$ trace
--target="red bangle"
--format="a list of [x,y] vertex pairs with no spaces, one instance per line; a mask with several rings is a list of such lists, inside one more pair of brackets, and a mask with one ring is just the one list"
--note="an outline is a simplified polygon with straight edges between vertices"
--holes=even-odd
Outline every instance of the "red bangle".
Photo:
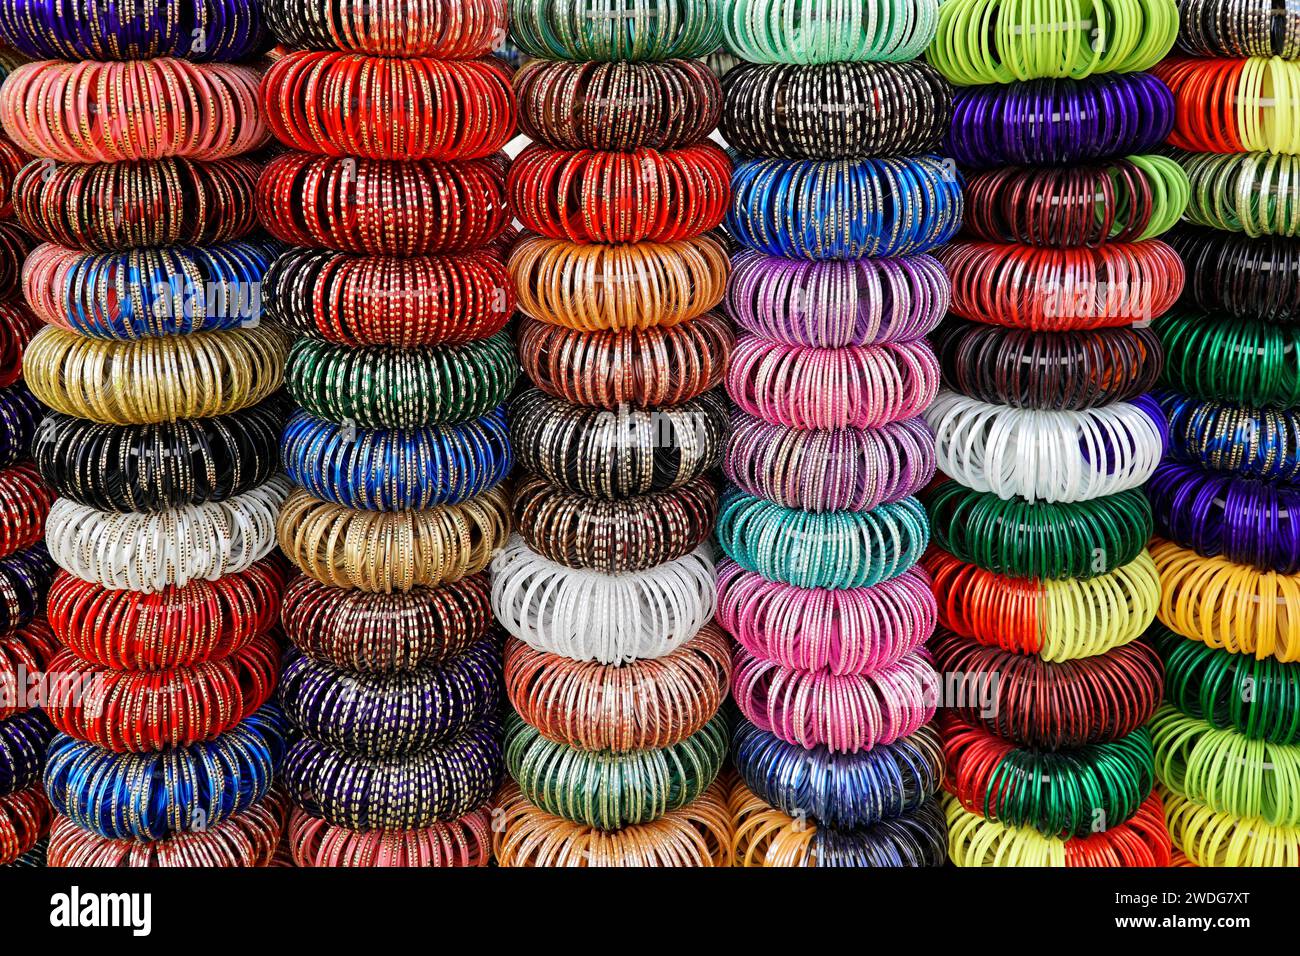
[[38,617],[10,634],[0,637],[0,721],[28,709],[26,692],[46,671],[50,662],[60,649],[59,643],[48,623],[43,619]]
[[1239,153],[1250,151],[1242,142],[1238,111],[1244,107],[1259,109],[1257,105],[1239,102],[1239,81],[1247,60],[1241,59],[1193,59],[1171,58],[1154,66],[1150,71],[1172,90],[1175,101],[1175,119],[1173,129],[1165,142],[1192,152]]
[[31,546],[43,539],[45,518],[54,499],[54,493],[45,483],[31,462],[22,462],[12,467],[0,470],[0,558]]
[[31,157],[5,136],[0,135],[0,219],[9,219],[14,215],[13,198],[15,180],[21,168],[28,163]]
[[677,150],[661,152],[646,147],[626,152],[562,151],[534,143],[523,149],[511,167],[507,182],[513,210],[526,228],[552,238],[576,242],[617,243],[648,241],[673,242],[697,236],[719,225],[726,214],[730,189],[731,164],[725,152],[713,143],[707,142]]
[[0,303],[22,303],[21,290],[21,282],[24,263],[27,257],[38,245],[32,236],[23,229],[15,222],[0,222]]
[[262,109],[272,133],[283,143],[298,150],[327,155],[399,160],[460,160],[485,157],[497,152],[509,141],[517,122],[517,108],[507,65],[495,58],[467,60],[400,59],[330,51],[297,51],[275,62],[265,75],[261,90]]
[[22,376],[22,357],[28,343],[43,326],[38,317],[21,301],[0,302],[0,388],[8,387]]
[[412,830],[352,830],[331,824],[294,806],[288,824],[288,841],[294,863],[300,867],[484,867],[490,859],[492,822],[490,810],[486,807],[475,810],[455,820]]
[[53,815],[51,806],[39,784],[0,797],[0,867],[9,864],[31,849],[48,829]]

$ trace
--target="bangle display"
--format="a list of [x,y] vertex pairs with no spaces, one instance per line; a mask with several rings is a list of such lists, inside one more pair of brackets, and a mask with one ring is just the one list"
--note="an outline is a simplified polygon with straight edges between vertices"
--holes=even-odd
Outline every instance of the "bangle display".
[[29,457],[31,448],[46,410],[42,404],[32,393],[24,382],[20,380],[9,386],[0,389],[0,467],[10,467]]
[[506,4],[499,0],[363,0],[266,0],[263,10],[272,31],[285,47],[330,48],[404,58],[423,57],[458,59],[483,55],[495,49],[504,37],[506,26]]
[[1300,864],[1300,827],[1271,825],[1262,820],[1245,818],[1219,812],[1172,793],[1165,793],[1164,800],[1167,827],[1175,846],[1184,852],[1193,865],[1205,867],[1294,867]]
[[492,819],[488,809],[477,809],[453,821],[416,829],[358,831],[334,825],[294,807],[290,812],[286,837],[294,864],[303,867],[486,867],[491,856]]
[[0,556],[5,556],[34,545],[42,540],[45,518],[54,500],[54,494],[41,478],[33,464],[21,461],[16,465],[0,470]]
[[1277,57],[1241,59],[1190,59],[1173,57],[1155,67],[1152,72],[1172,89],[1177,105],[1177,118],[1168,140],[1171,146],[1195,152],[1223,153],[1263,152],[1293,154],[1300,153],[1300,65]]
[[961,180],[949,162],[931,154],[908,158],[837,161],[750,159],[738,162],[733,173],[728,232],[742,245],[769,255],[814,260],[901,256],[924,252],[949,240],[959,228],[963,207]]
[[[4,390],[18,381],[22,373],[22,356],[27,345],[43,325],[24,303],[18,302],[10,303],[0,302],[0,390]],[[4,403],[4,399],[0,397],[0,408]]]
[[1293,323],[1300,320],[1300,243],[1284,237],[1262,237],[1257,239],[1211,230],[1183,227],[1170,235],[1170,244],[1184,262],[1187,278],[1182,300],[1186,307],[1213,314],[1218,313],[1254,321]]
[[50,802],[38,785],[0,797],[0,865],[7,865],[18,860],[31,850],[49,829],[52,816]]
[[1293,9],[1275,6],[1270,0],[1186,0],[1180,6],[1180,48],[1194,55],[1235,57],[1272,56],[1294,59],[1300,56],[1300,20]]
[[1300,157],[1267,153],[1212,154],[1179,152],[1174,154],[1190,180],[1190,198],[1185,217],[1189,222],[1216,230],[1242,233],[1253,238],[1270,235],[1293,237],[1300,235]]
[[719,0],[671,0],[667,2],[603,0],[594,3],[587,0],[510,0],[509,18],[511,41],[526,55],[537,58],[582,61],[654,61],[705,56],[721,45],[721,13]]
[[1227,472],[1241,478],[1300,483],[1300,411],[1282,408],[1247,406],[1185,397],[1172,392],[1164,392],[1157,395],[1168,422],[1169,450],[1171,459],[1215,471]]
[[45,673],[48,663],[60,649],[59,641],[43,617],[37,617],[25,625],[12,628],[0,637],[0,722],[28,711],[31,701],[24,692],[34,678],[39,678]]
[[19,551],[0,559],[0,635],[13,635],[15,631],[33,625],[42,609],[46,593],[49,589],[57,568],[44,544],[38,543],[27,549]]
[[934,36],[938,21],[938,0],[875,0],[862,4],[843,4],[830,0],[799,2],[795,0],[740,0],[728,6],[722,18],[726,48],[744,60],[756,63],[816,64],[838,62],[909,61],[919,57]]
[[28,710],[0,721],[0,796],[11,794],[39,783],[44,762],[45,751],[55,731],[42,710]]

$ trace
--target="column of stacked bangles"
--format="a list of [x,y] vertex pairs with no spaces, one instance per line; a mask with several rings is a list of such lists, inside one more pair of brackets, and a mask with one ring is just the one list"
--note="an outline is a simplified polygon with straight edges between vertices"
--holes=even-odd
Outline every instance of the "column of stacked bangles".
[[916,494],[935,474],[933,438],[920,415],[940,388],[938,362],[925,337],[940,322],[950,297],[947,277],[928,251],[951,238],[961,221],[962,193],[950,162],[935,154],[951,114],[951,86],[920,58],[937,29],[938,0],[874,0],[858,6],[825,0],[735,0],[725,20],[726,45],[742,62],[725,73],[723,136],[744,157],[735,168],[728,230],[738,243],[726,302],[740,334],[726,380],[734,411],[717,536],[726,557],[719,566],[719,620],[736,641],[732,693],[741,715],[731,741],[737,779],[729,794],[737,861],[744,866],[940,866],[946,858],[945,822],[938,799],[944,764],[936,727],[937,677],[923,645],[935,627],[936,605],[919,561],[929,541],[929,523]]
[[268,0],[265,12],[273,33],[292,50],[270,66],[262,84],[263,111],[274,135],[290,149],[269,162],[257,183],[256,206],[265,227],[290,246],[273,264],[267,278],[268,310],[297,335],[286,362],[286,389],[298,407],[285,425],[280,452],[294,488],[279,516],[279,545],[300,571],[285,591],[281,617],[291,643],[278,695],[289,721],[301,734],[286,755],[283,780],[292,805],[286,839],[297,866],[483,866],[490,858],[489,802],[500,780],[501,641],[492,630],[486,567],[507,539],[509,512],[504,485],[513,461],[503,404],[518,376],[513,346],[504,330],[515,305],[501,253],[508,224],[503,147],[514,133],[516,108],[507,65],[488,54],[506,30],[505,0]]
[[0,119],[9,137],[35,158],[16,175],[12,199],[21,226],[38,240],[21,272],[24,298],[43,325],[26,348],[22,366],[29,388],[49,408],[33,440],[35,468],[57,496],[49,510],[44,539],[57,570],[47,600],[48,624],[62,647],[48,663],[46,710],[54,728],[42,781],[55,813],[47,857],[53,866],[254,865],[269,862],[282,829],[282,811],[269,790],[284,749],[283,717],[272,703],[280,648],[271,632],[284,573],[273,556],[275,515],[289,488],[278,472],[275,437],[282,416],[272,395],[280,385],[288,337],[260,320],[260,284],[277,244],[255,232],[251,195],[258,168],[244,156],[269,138],[256,110],[257,71],[236,62],[257,55],[265,35],[256,3],[155,0],[129,6],[86,0],[62,7],[25,0],[0,1],[0,36],[34,61],[14,69],[0,90]]
[[940,628],[934,649],[947,705],[942,718],[950,856],[958,866],[1165,866],[1171,853],[1159,795],[1154,794],[1154,745],[1145,724],[1160,703],[1163,673],[1157,651],[1139,639],[1156,614],[1160,582],[1147,547],[1153,516],[1140,487],[1158,465],[1164,444],[1164,417],[1149,394],[1161,368],[1161,351],[1149,320],[1172,306],[1184,283],[1179,257],[1158,237],[1174,225],[1187,202],[1188,180],[1175,162],[1151,153],[1173,123],[1172,94],[1148,69],[1173,46],[1179,18],[1173,0],[1073,0],[1050,8],[991,0],[946,0],[928,60],[958,86],[948,147],[966,173],[967,211],[963,237],[938,253],[952,282],[951,317],[935,335],[945,388],[925,416],[934,430],[940,479],[925,494],[935,545],[925,559],[938,600]]
[[1162,579],[1163,597],[1152,637],[1166,664],[1165,703],[1149,726],[1173,845],[1198,866],[1300,866],[1300,476],[1300,238],[1300,17],[1262,1],[1189,0],[1182,5],[1181,56],[1167,60],[1154,70],[1174,92],[1177,119],[1167,142],[1191,181],[1191,205],[1170,242],[1183,258],[1189,278],[1179,307],[1156,323],[1166,356],[1160,401],[1170,421],[1168,455],[1148,484],[1157,538],[1151,550]]
[[711,474],[720,463],[728,420],[720,387],[735,336],[717,311],[728,273],[726,246],[716,230],[725,214],[731,162],[709,139],[722,109],[719,81],[699,59],[721,43],[720,0],[511,0],[512,40],[531,61],[515,77],[522,131],[532,139],[509,170],[510,201],[525,230],[508,261],[523,315],[517,332],[521,362],[532,384],[511,403],[511,430],[521,470],[514,505],[516,535],[493,570],[492,603],[509,636],[505,656],[505,688],[513,709],[505,728],[505,763],[511,779],[500,794],[495,856],[501,866],[724,866],[730,863],[730,834],[719,776],[728,747],[721,709],[732,669],[725,637],[712,621],[716,601],[714,561],[708,539],[717,515],[718,491]]

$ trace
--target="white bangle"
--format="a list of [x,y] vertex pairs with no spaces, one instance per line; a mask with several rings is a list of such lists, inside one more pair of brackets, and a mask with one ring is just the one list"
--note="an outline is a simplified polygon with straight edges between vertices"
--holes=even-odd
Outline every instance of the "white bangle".
[[1141,407],[1128,401],[1081,411],[1034,410],[987,404],[945,389],[924,415],[935,434],[936,456],[940,470],[966,487],[1008,499],[1013,497],[1050,502],[1075,502],[1110,495],[1143,485],[1160,462],[1164,444],[1159,424]]
[[292,486],[286,477],[277,474],[264,484],[226,500],[173,508],[155,513],[123,513],[93,509],[67,498],[58,498],[49,511],[45,538],[53,560],[71,575],[110,589],[156,592],[170,586],[182,587],[197,579],[212,580],[244,570],[268,554],[276,544],[275,519]]
[[583,661],[617,664],[667,655],[692,638],[713,616],[716,600],[714,563],[707,544],[681,558],[639,572],[614,575],[565,567],[530,551],[518,535],[513,535],[506,548],[494,558],[492,566],[492,605],[498,621],[508,632],[537,650]]

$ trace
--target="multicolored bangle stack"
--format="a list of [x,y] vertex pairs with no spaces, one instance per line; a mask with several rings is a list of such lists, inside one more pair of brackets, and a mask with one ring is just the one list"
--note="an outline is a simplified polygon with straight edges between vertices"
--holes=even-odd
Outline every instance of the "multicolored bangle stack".
[[[57,566],[46,607],[49,630],[62,646],[46,664],[46,712],[52,727],[42,784],[57,816],[48,848],[48,865],[256,865],[268,862],[283,820],[269,792],[284,749],[284,720],[272,703],[280,651],[272,630],[284,574],[274,552],[274,515],[288,491],[269,438],[282,414],[272,395],[280,386],[287,336],[260,321],[260,284],[278,244],[256,233],[251,201],[257,166],[245,156],[269,139],[256,108],[257,71],[243,62],[262,51],[265,36],[257,3],[155,0],[127,8],[100,0],[80,0],[72,10],[26,0],[0,0],[0,37],[34,61],[14,69],[0,90],[0,120],[12,141],[35,158],[16,174],[8,198],[23,228],[40,243],[26,253],[21,292],[42,324],[23,354],[23,377],[48,412],[33,439],[34,474],[52,489],[42,560]],[[262,605],[245,603],[251,587]],[[206,633],[204,619],[223,629]]]
[[920,416],[939,390],[939,364],[925,337],[940,322],[950,297],[947,276],[928,250],[948,241],[960,223],[963,196],[950,162],[935,154],[951,112],[951,88],[935,69],[917,60],[935,33],[938,0],[871,0],[863,7],[818,0],[735,0],[724,23],[727,47],[741,62],[725,73],[722,134],[744,157],[735,168],[728,230],[739,242],[726,302],[741,332],[726,381],[736,411],[723,467],[731,483],[722,500],[717,533],[725,558],[720,565],[718,618],[736,642],[732,694],[742,716],[731,741],[738,779],[728,795],[738,864],[748,866],[937,866],[945,862],[945,824],[936,796],[943,779],[943,758],[935,726],[936,676],[924,644],[935,627],[935,604],[925,572],[916,566],[930,539],[929,523],[916,495],[935,474],[934,439]]
[[532,139],[509,171],[508,184],[513,210],[526,229],[507,262],[522,310],[517,345],[532,386],[511,403],[511,432],[522,469],[514,500],[515,536],[493,569],[492,607],[508,634],[505,688],[514,711],[506,721],[505,762],[512,780],[502,793],[494,853],[501,866],[726,866],[731,860],[730,834],[719,776],[728,751],[723,705],[732,672],[727,642],[711,619],[716,604],[714,558],[708,540],[720,504],[714,479],[728,428],[720,387],[735,336],[719,312],[728,266],[724,239],[716,230],[725,214],[731,163],[709,139],[722,109],[719,82],[699,59],[721,43],[721,0],[511,0],[511,39],[530,60],[515,77],[522,131]]
[[1178,55],[1153,71],[1173,89],[1177,112],[1167,143],[1191,181],[1191,202],[1171,243],[1184,259],[1189,279],[1178,308],[1155,324],[1167,355],[1159,400],[1170,421],[1169,455],[1148,484],[1157,538],[1152,548],[1164,593],[1152,637],[1166,667],[1165,702],[1150,727],[1172,842],[1194,866],[1300,866],[1300,734],[1293,691],[1300,681],[1300,476],[1296,427],[1300,420],[1300,374],[1294,353],[1295,321],[1300,312],[1300,225],[1292,211],[1300,200],[1300,97],[1300,22],[1290,13],[1260,1],[1190,0],[1183,5]]
[[1147,546],[1153,513],[1140,488],[1157,468],[1166,440],[1165,418],[1148,392],[1161,372],[1161,348],[1149,322],[1175,303],[1185,280],[1179,256],[1160,237],[1177,222],[1188,200],[1188,177],[1175,162],[1151,152],[1174,124],[1173,96],[1149,70],[1172,48],[1179,12],[1172,0],[1050,8],[995,0],[945,0],[928,60],[958,87],[947,145],[966,175],[968,211],[962,237],[937,253],[952,282],[951,316],[935,337],[944,388],[925,415],[934,432],[940,480],[925,493],[934,544],[924,563],[932,578],[941,630],[933,648],[947,703],[942,717],[949,855],[958,866],[1165,866],[1171,853],[1160,797],[1154,792],[1156,749],[1146,723],[1160,703],[1163,675],[1157,651],[1139,639],[1156,615],[1161,585]]
[[492,632],[486,569],[493,552],[505,545],[510,517],[503,483],[513,463],[504,403],[518,377],[515,352],[504,328],[515,306],[502,258],[508,225],[503,147],[514,133],[516,109],[509,68],[488,53],[506,32],[505,0],[434,0],[414,6],[394,0],[265,0],[270,29],[291,51],[271,64],[261,87],[262,107],[272,132],[289,149],[271,160],[256,183],[256,212],[270,233],[289,245],[268,273],[268,310],[298,336],[288,355],[285,386],[298,407],[285,426],[279,448],[294,489],[279,516],[277,540],[300,572],[285,592],[281,620],[293,645],[281,677],[279,700],[300,737],[289,748],[282,777],[292,809],[286,838],[296,866],[485,866],[490,856],[489,803],[502,773],[500,726],[501,640]]

